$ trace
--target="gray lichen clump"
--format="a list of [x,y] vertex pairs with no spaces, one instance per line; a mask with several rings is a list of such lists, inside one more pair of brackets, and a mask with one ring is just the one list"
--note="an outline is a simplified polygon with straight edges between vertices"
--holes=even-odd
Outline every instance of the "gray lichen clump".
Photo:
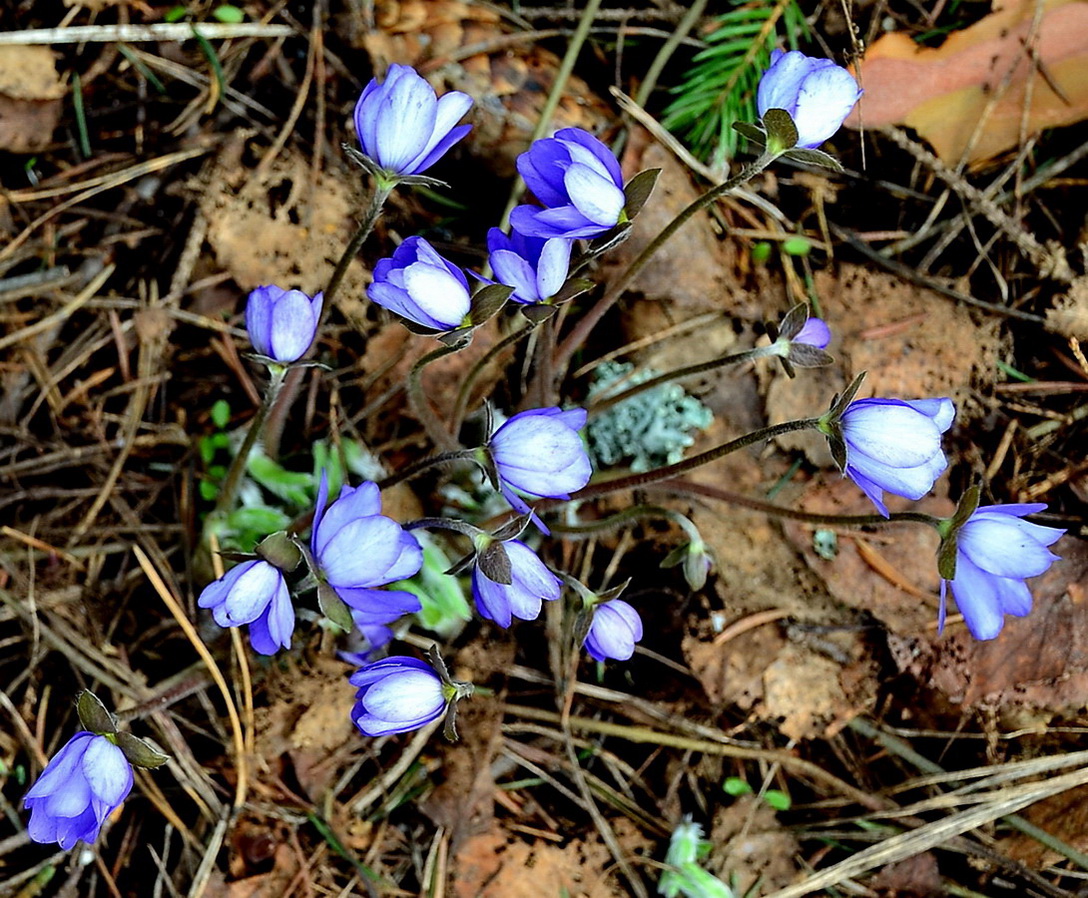
[[[679,461],[683,456],[684,450],[693,444],[695,431],[707,429],[712,420],[712,412],[697,399],[687,394],[681,386],[669,382],[648,390],[590,417],[587,432],[590,453],[598,467],[614,466],[629,458],[632,472],[640,472]],[[597,369],[588,399],[589,404],[655,377],[658,372],[648,368],[633,374],[634,364],[619,362],[606,362]]]

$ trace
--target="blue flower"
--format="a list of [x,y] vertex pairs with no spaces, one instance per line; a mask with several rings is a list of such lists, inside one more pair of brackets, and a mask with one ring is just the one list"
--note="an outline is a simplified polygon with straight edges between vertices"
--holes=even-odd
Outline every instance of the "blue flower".
[[643,635],[643,626],[637,611],[628,603],[618,598],[595,606],[591,623],[583,644],[588,652],[595,660],[603,662],[607,659],[627,660],[633,655],[635,644],[641,640]]
[[1043,574],[1058,557],[1047,549],[1066,532],[1062,529],[1042,526],[1023,520],[1023,516],[1044,510],[1047,505],[1040,503],[980,506],[956,532],[956,574],[952,581],[942,580],[941,593],[940,626],[944,623],[946,592],[949,585],[970,632],[976,639],[985,640],[995,638],[1002,630],[1004,615],[1025,616],[1032,608],[1032,594],[1024,579]]
[[840,426],[846,452],[844,473],[861,488],[885,518],[889,513],[883,501],[884,490],[916,501],[931,490],[935,481],[948,465],[941,448],[941,436],[951,425],[956,410],[950,399],[903,400],[870,398],[852,402],[842,414]]
[[471,129],[470,125],[455,126],[472,106],[472,100],[466,93],[451,91],[438,98],[429,83],[408,66],[394,64],[389,67],[384,83],[372,78],[356,104],[354,115],[356,131],[363,153],[390,176],[417,175],[431,166]]
[[448,331],[460,326],[470,311],[470,293],[467,278],[461,269],[438,254],[425,239],[413,236],[408,238],[397,248],[392,257],[380,260],[373,270],[373,281],[367,289],[367,295],[373,302],[421,326],[438,331]]
[[479,564],[475,565],[472,572],[472,591],[476,606],[482,616],[504,627],[509,627],[513,617],[525,620],[534,620],[539,616],[543,601],[552,601],[559,598],[561,593],[561,582],[526,544],[515,539],[501,543],[510,564],[511,583],[503,584],[490,579],[481,569]]
[[822,350],[826,348],[830,341],[831,333],[827,324],[821,318],[809,317],[798,333],[791,338],[791,342],[805,344]]
[[762,77],[757,90],[757,109],[761,118],[771,109],[781,109],[790,114],[798,133],[797,148],[815,148],[828,139],[839,129],[862,94],[853,75],[830,60],[810,57],[798,51],[775,50],[771,56],[771,65]]
[[527,186],[546,209],[525,205],[514,208],[510,218],[513,228],[527,236],[544,238],[561,237],[593,237],[608,231],[622,220],[626,201],[621,169],[615,155],[599,140],[583,129],[569,128],[558,131],[552,138],[537,140],[517,159],[517,167]]
[[198,607],[211,609],[214,620],[222,627],[233,627],[248,624],[250,641],[257,653],[272,655],[281,647],[290,648],[295,619],[293,604],[282,572],[275,566],[264,560],[252,560],[236,565],[221,578],[207,585],[198,599]]
[[305,354],[313,342],[321,316],[323,296],[319,291],[313,298],[298,290],[286,290],[275,285],[259,286],[250,293],[245,312],[246,326],[252,344],[258,353],[283,364],[295,362]]
[[406,591],[382,590],[377,587],[413,576],[422,566],[422,551],[416,539],[391,518],[381,515],[380,491],[375,483],[365,482],[358,488],[343,487],[337,500],[327,506],[328,492],[327,478],[323,475],[319,489],[311,540],[311,550],[319,574],[352,609],[357,624],[368,627],[390,623],[403,615],[419,611],[422,607],[417,597]]
[[563,287],[568,275],[572,241],[561,237],[543,238],[526,236],[515,230],[509,237],[496,227],[488,231],[487,241],[490,264],[497,282],[515,288],[510,299],[523,304],[533,304],[547,301]]
[[120,749],[104,736],[82,731],[73,736],[52,759],[24,799],[24,807],[32,810],[28,830],[31,839],[40,843],[57,842],[64,850],[71,849],[79,839],[89,844],[96,840],[104,822],[128,795],[133,783],[132,766]]
[[351,684],[359,687],[351,716],[353,722],[367,736],[378,736],[404,732],[420,728],[437,719],[445,712],[449,700],[440,677],[428,664],[414,658],[403,656],[392,656],[362,668],[350,677]]
[[[578,432],[585,424],[588,412],[579,408],[564,411],[556,406],[525,411],[512,416],[492,435],[488,448],[504,495],[513,507],[523,514],[531,510],[514,489],[534,498],[546,497],[568,499],[570,493],[579,490],[587,484],[592,474],[592,467]],[[546,532],[534,515],[534,521]]]

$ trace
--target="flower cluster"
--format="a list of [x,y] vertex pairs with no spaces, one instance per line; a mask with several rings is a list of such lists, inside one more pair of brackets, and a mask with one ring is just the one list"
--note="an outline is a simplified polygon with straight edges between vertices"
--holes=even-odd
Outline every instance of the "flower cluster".
[[[587,423],[588,410],[554,405],[514,413],[474,449],[454,449],[422,464],[462,460],[477,465],[518,516],[492,533],[451,517],[402,524],[382,512],[381,488],[374,482],[343,486],[333,499],[326,474],[321,473],[307,540],[305,517],[260,541],[253,552],[203,589],[197,602],[221,628],[247,626],[254,651],[267,655],[292,647],[298,597],[311,592],[334,626],[364,634],[367,651],[346,655],[361,666],[349,679],[357,691],[350,718],[362,733],[376,737],[404,733],[444,719],[452,735],[456,702],[472,692],[472,685],[452,680],[436,650],[424,661],[400,654],[373,660],[395,637],[402,618],[422,610],[417,582],[396,588],[424,566],[424,551],[411,530],[439,525],[472,537],[472,552],[442,574],[468,572],[478,615],[502,628],[536,618],[569,587],[582,603],[569,630],[595,661],[630,660],[645,631],[636,607],[619,597],[627,583],[599,595],[541,560],[530,524],[551,535],[530,501],[592,496],[592,466],[580,433]],[[420,236],[409,237],[375,265],[367,296],[414,327],[441,338],[452,352],[509,298],[535,324],[586,287],[570,274],[625,236],[652,187],[653,174],[644,172],[625,184],[619,160],[598,138],[580,128],[567,128],[534,143],[517,160],[518,171],[538,203],[515,207],[509,234],[492,227],[486,240],[491,277],[474,275],[484,286],[473,292],[468,275]],[[994,638],[1006,616],[1027,614],[1033,601],[1026,579],[1044,573],[1057,557],[1049,549],[1064,531],[1024,520],[1045,507],[1037,504],[978,507],[976,489],[950,519],[930,519],[940,534],[941,624],[949,589],[975,638]],[[888,519],[885,493],[921,500],[948,466],[941,442],[956,412],[949,398],[856,398],[860,377],[823,416],[777,426],[779,433],[814,426],[827,436],[837,464]],[[125,731],[94,697],[84,692],[78,707],[82,728],[58,751],[25,797],[31,839],[70,848],[81,840],[92,843],[133,787],[132,766],[157,767],[168,758]],[[436,183],[423,174],[466,134],[471,98],[455,90],[438,97],[427,81],[407,66],[391,65],[383,81],[370,81],[354,109],[361,160],[376,182],[375,196],[384,201],[397,183]],[[834,133],[862,94],[850,73],[829,61],[776,51],[758,89],[757,104],[764,128],[745,130],[766,144],[759,166],[782,154],[811,163],[831,159],[814,149]],[[244,467],[289,366],[303,366],[319,329],[325,297],[265,284],[249,295],[245,316],[252,345],[271,373],[268,399],[235,460]],[[789,311],[767,344],[732,358],[778,357],[787,370],[829,364],[830,327],[801,305]],[[669,511],[688,537],[665,564],[681,564],[691,590],[702,589],[713,562],[692,521]],[[647,474],[662,479],[736,449],[740,440]],[[330,304],[347,261],[366,237],[363,228],[327,289]],[[688,881],[708,877],[685,848]],[[707,371],[721,360],[682,369],[687,374]],[[707,204],[731,186],[728,182],[707,193]],[[745,442],[776,434],[771,427]],[[238,479],[226,478],[228,498]],[[627,488],[654,481],[629,479]]]

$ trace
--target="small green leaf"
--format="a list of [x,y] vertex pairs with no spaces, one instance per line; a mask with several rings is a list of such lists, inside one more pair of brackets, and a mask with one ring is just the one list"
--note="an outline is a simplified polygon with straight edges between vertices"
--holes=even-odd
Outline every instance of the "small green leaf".
[[318,604],[325,617],[340,629],[350,633],[355,627],[355,623],[348,606],[328,584],[323,583],[318,586]]
[[765,792],[763,798],[770,807],[777,811],[786,811],[791,807],[792,803],[788,794],[779,790],[770,789]]
[[215,8],[212,12],[213,17],[222,23],[231,24],[238,24],[243,22],[245,18],[245,11],[235,6],[226,4]]
[[154,769],[161,766],[170,760],[169,756],[159,751],[143,740],[138,738],[127,732],[120,732],[114,737],[118,746],[132,765],[150,769]]
[[211,501],[215,499],[219,492],[219,488],[217,484],[207,480],[202,480],[199,485],[199,491],[202,499],[206,501]]
[[649,169],[636,174],[627,184],[624,189],[626,201],[625,210],[628,219],[634,219],[650,197],[662,169]]
[[751,786],[744,780],[738,777],[729,777],[723,783],[722,789],[729,795],[736,797],[753,793]]
[[756,243],[752,246],[751,253],[752,260],[758,264],[766,263],[772,254],[772,246],[770,242],[765,241],[761,241]]
[[117,733],[117,728],[112,716],[99,699],[90,690],[84,690],[79,696],[77,702],[77,713],[83,728],[98,735]]
[[202,460],[205,465],[210,464],[214,457],[216,450],[216,446],[211,437],[205,436],[198,439],[198,449]]
[[164,21],[168,23],[175,23],[185,18],[188,14],[188,9],[183,5],[177,5],[167,10],[163,17]]
[[767,109],[763,116],[763,124],[767,134],[767,149],[777,154],[780,154],[795,147],[798,140],[798,132],[791,116],[786,110],[777,108]]
[[211,418],[216,427],[223,429],[228,425],[231,417],[231,410],[230,405],[226,400],[220,399],[215,402],[212,407],[210,413]]
[[806,148],[795,148],[785,153],[785,158],[805,164],[821,167],[840,173],[845,170],[835,157],[821,150]]
[[802,236],[796,236],[788,238],[781,243],[783,252],[790,256],[803,257],[807,256],[811,250],[811,244],[809,240]]

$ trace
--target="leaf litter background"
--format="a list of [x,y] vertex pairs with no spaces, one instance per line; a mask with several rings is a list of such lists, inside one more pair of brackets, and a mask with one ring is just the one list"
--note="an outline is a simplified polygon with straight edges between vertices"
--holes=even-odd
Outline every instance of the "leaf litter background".
[[[849,24],[832,8],[815,17],[815,33],[843,59],[853,51],[850,26],[872,47],[859,68],[867,93],[856,120],[871,130],[833,139],[848,172],[839,178],[777,166],[752,187],[771,203],[733,199],[698,217],[647,267],[574,365],[611,355],[663,371],[761,340],[762,323],[809,296],[832,326],[837,366],[789,380],[769,365],[732,371],[688,385],[716,416],[691,452],[767,422],[810,413],[862,370],[869,395],[953,395],[961,412],[947,442],[953,467],[919,508],[946,514],[962,487],[979,478],[994,501],[1044,501],[1069,535],[1056,546],[1063,559],[1035,583],[1036,610],[988,644],[973,643],[955,617],[936,634],[935,537],[919,527],[835,531],[835,553],[817,552],[814,527],[730,503],[738,495],[819,512],[867,513],[862,495],[835,473],[820,441],[794,437],[719,462],[644,498],[690,513],[717,559],[706,588],[693,595],[676,573],[656,568],[680,535],[653,523],[588,541],[555,541],[551,561],[602,586],[633,578],[630,595],[647,620],[645,643],[630,664],[569,672],[546,640],[560,633],[560,609],[508,633],[474,622],[444,647],[456,674],[488,688],[464,707],[457,745],[428,734],[364,741],[346,716],[353,695],[332,639],[304,623],[288,658],[241,669],[226,636],[194,613],[193,599],[213,571],[199,553],[199,437],[212,432],[211,403],[227,397],[236,427],[248,420],[258,396],[239,325],[245,292],[267,281],[320,290],[350,234],[366,188],[339,150],[356,95],[373,70],[401,61],[477,98],[473,135],[440,170],[458,207],[400,190],[348,278],[320,351],[333,373],[310,377],[285,431],[283,451],[305,468],[309,442],[343,426],[396,466],[427,448],[402,395],[373,407],[430,346],[366,304],[367,265],[408,234],[423,232],[473,266],[556,76],[575,12],[412,0],[400,4],[246,7],[248,15],[289,26],[289,35],[215,42],[223,85],[195,43],[0,45],[0,383],[0,510],[0,676],[1,894],[258,896],[402,893],[467,896],[653,894],[671,829],[690,813],[712,838],[706,869],[758,894],[932,895],[969,887],[985,894],[1077,894],[1085,869],[1008,822],[964,827],[912,850],[894,848],[899,835],[921,834],[974,804],[913,759],[999,778],[988,799],[1058,777],[1031,765],[1058,760],[1078,770],[1088,704],[1085,395],[1088,390],[1083,96],[1083,2],[863,7]],[[122,710],[163,695],[173,702],[133,725],[176,759],[139,783],[96,852],[65,856],[27,843],[18,807],[28,781],[73,728],[71,695],[89,685]],[[658,6],[605,10],[551,121],[627,137],[624,170],[664,169],[631,240],[602,261],[594,277],[607,283],[703,186],[653,135],[619,118],[607,88],[632,92],[684,9]],[[182,696],[170,691],[204,669],[153,584],[176,593],[231,681],[243,716],[244,744],[235,745],[219,694],[205,682]],[[1023,816],[1075,850],[1087,850],[1082,780],[1028,804]],[[447,415],[462,374],[511,325],[501,320],[426,374],[428,396]],[[69,4],[69,25],[159,21],[163,9],[125,3]],[[488,370],[477,392],[515,403],[524,360],[512,350]],[[28,0],[4,12],[3,28],[54,27],[67,8]],[[434,507],[433,480],[387,495],[392,514],[404,521]],[[790,811],[722,791],[727,776],[790,793]],[[81,157],[72,75],[79,72],[91,154]],[[841,866],[876,839],[890,851],[853,871]],[[633,501],[621,495],[580,512],[602,516]],[[692,49],[682,48],[661,80],[675,84]],[[808,238],[809,254],[779,252],[796,233]],[[584,397],[587,376],[574,371],[567,396]],[[912,35],[951,33],[917,53]],[[753,262],[753,244],[770,242],[769,262]]]

